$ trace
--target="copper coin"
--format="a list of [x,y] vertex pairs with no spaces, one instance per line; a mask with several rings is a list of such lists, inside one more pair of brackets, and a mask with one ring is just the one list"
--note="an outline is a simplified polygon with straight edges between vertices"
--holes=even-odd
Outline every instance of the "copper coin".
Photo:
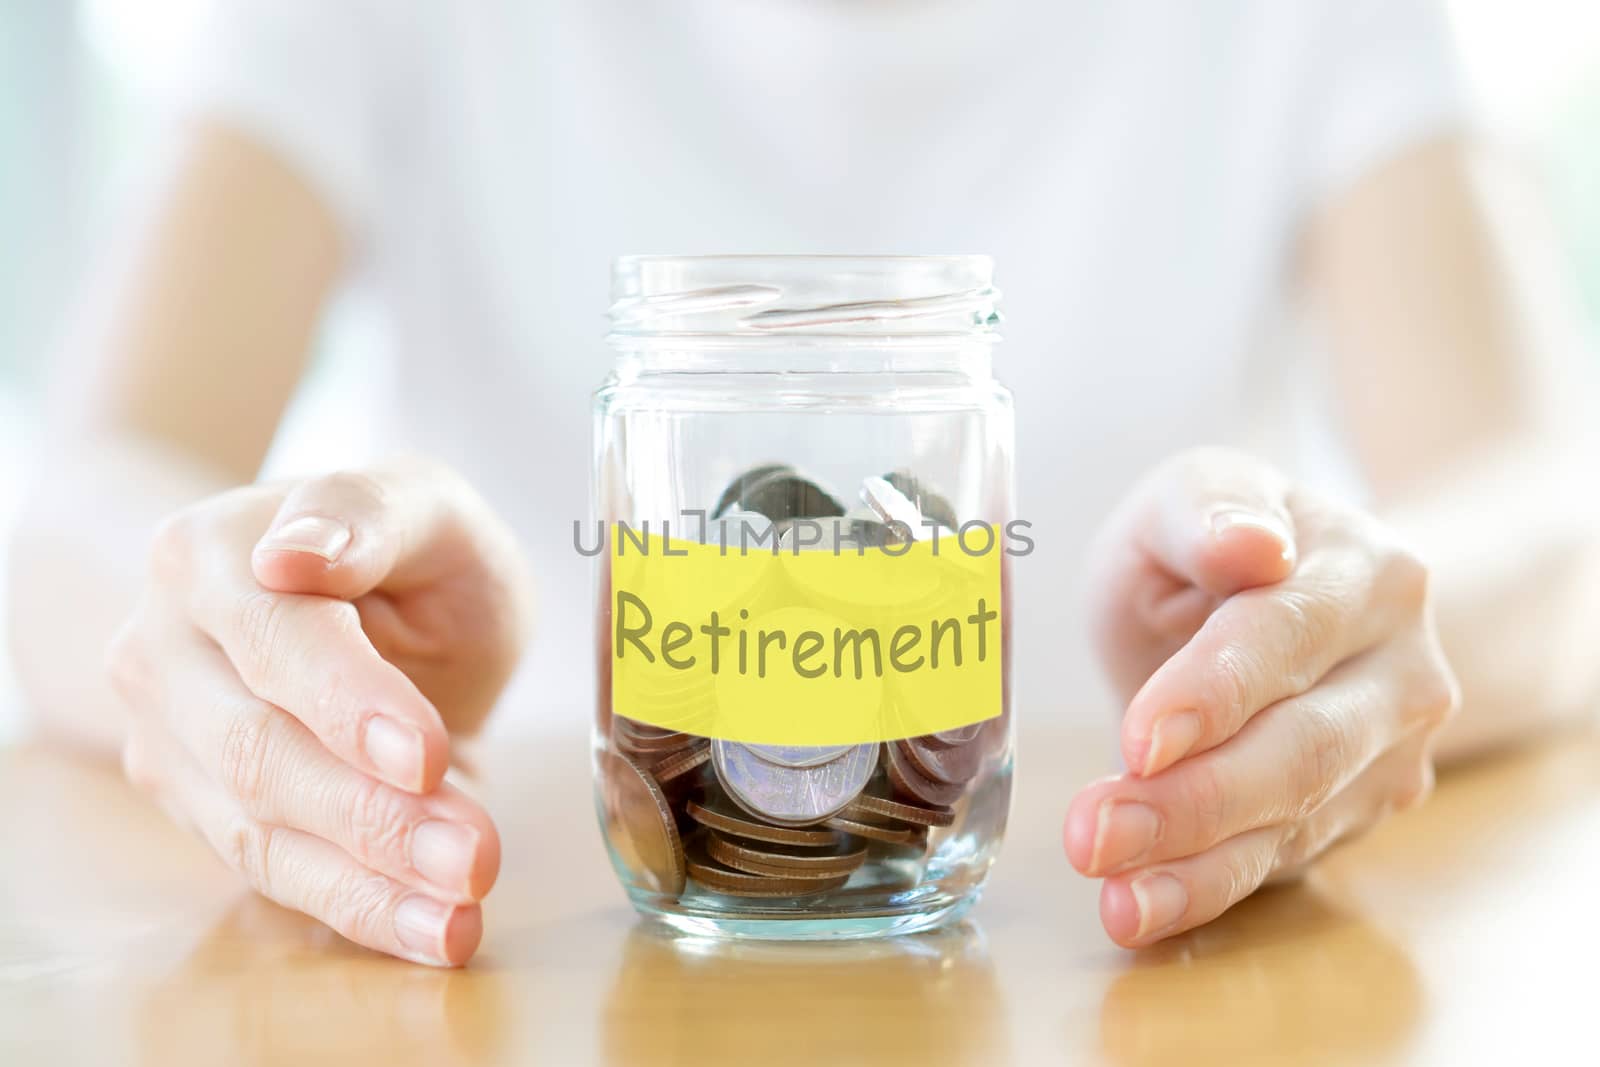
[[940,731],[920,739],[927,743],[945,746],[952,746],[965,744],[975,739],[983,729],[984,723],[979,722],[952,730]]
[[658,783],[666,783],[702,766],[710,760],[710,743],[694,743],[682,751],[670,755],[650,765],[650,773]]
[[933,807],[948,807],[958,799],[963,791],[963,786],[941,782],[929,777],[916,768],[905,754],[901,742],[890,742],[886,746],[889,779],[896,792],[911,799]]
[[840,835],[830,830],[801,829],[769,825],[712,809],[692,800],[686,804],[686,812],[690,818],[708,828],[748,839],[786,845],[820,847],[837,847],[843,840]]
[[614,726],[612,733],[614,739],[619,746],[642,751],[664,751],[683,746],[694,739],[691,735],[676,733],[660,736],[640,736],[622,728]]
[[921,773],[937,781],[960,787],[976,776],[987,754],[983,745],[973,744],[960,744],[951,746],[929,745],[920,738],[912,737],[899,742],[902,752]]
[[919,831],[915,828],[895,828],[880,824],[856,820],[843,817],[835,817],[827,820],[824,825],[851,835],[885,843],[898,845],[909,844],[916,839]]
[[954,823],[954,812],[948,807],[924,807],[875,796],[862,794],[844,811],[846,816],[864,815],[870,817],[887,818],[921,826],[948,827]]
[[672,810],[663,792],[648,774],[624,756],[602,749],[598,754],[601,789],[608,836],[630,869],[640,873],[652,889],[674,897],[683,891],[685,881],[685,855]]
[[697,842],[687,858],[688,875],[704,888],[731,895],[755,897],[784,898],[817,895],[843,886],[848,879],[848,874],[825,879],[817,878],[778,877],[753,874],[724,867],[709,858],[706,854],[702,843]]
[[668,728],[656,726],[627,716],[618,715],[615,720],[615,727],[617,731],[626,733],[632,736],[643,740],[679,737],[683,735],[677,731]]
[[[778,873],[796,876],[827,876],[847,874],[861,866],[866,860],[866,848],[807,849],[763,843],[760,849],[713,831],[707,837],[707,851],[712,858],[727,866],[745,870],[744,862],[777,869]],[[767,870],[755,873],[772,873]]]
[[613,720],[613,736],[620,746],[639,751],[667,751],[681,747],[697,739],[694,735],[655,727],[648,727],[619,716]]

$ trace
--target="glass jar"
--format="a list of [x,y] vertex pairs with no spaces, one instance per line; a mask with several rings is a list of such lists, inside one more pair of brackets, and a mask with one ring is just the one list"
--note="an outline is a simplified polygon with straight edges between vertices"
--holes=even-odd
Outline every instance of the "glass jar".
[[998,297],[987,256],[645,256],[614,263],[610,342],[618,353],[614,371],[595,395],[595,523],[574,533],[576,548],[597,560],[598,704],[593,737],[597,807],[612,862],[636,909],[684,933],[775,938],[861,937],[924,930],[958,919],[976,900],[1004,833],[1012,774],[1007,557],[1032,546],[1013,519],[1012,397],[991,375]]

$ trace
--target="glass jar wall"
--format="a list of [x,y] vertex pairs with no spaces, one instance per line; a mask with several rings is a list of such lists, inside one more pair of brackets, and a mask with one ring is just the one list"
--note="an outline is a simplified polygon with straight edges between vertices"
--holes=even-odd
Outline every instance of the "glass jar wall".
[[779,938],[867,936],[931,928],[958,917],[975,901],[999,846],[1007,814],[1012,764],[1006,555],[1024,542],[1012,536],[1012,398],[991,374],[997,298],[986,257],[724,257],[625,257],[614,266],[611,338],[617,366],[595,395],[595,520],[577,540],[597,561],[598,704],[593,739],[597,806],[613,865],[637,909],[684,932]]

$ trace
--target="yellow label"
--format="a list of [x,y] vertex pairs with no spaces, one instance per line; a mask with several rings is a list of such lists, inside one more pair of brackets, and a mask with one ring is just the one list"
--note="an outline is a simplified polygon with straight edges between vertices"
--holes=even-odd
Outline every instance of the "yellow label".
[[1000,715],[1002,674],[1001,549],[997,531],[976,528],[965,543],[982,554],[970,554],[952,537],[897,546],[774,552],[769,546],[703,545],[613,530],[609,606],[613,710],[654,726],[747,743],[817,745],[876,742],[958,728]]

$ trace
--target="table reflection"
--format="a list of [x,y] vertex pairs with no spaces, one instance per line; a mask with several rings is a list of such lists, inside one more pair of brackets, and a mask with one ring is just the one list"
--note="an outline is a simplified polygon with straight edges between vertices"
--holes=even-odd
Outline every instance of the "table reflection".
[[1405,952],[1370,923],[1332,907],[1310,884],[1265,891],[1204,928],[1138,953],[1130,969],[1113,979],[1103,999],[1100,1016],[1101,1046],[1108,1059],[1118,1064],[1229,1063],[1281,1062],[1293,1050],[1288,1062],[1372,1062],[1396,1051],[1413,1031],[1424,1003],[1420,980]]
[[[619,967],[600,1017],[602,1062],[633,1067],[655,1063],[854,1062],[922,1062],[995,1063],[1010,1060],[1008,1029],[985,938],[978,924],[968,921],[941,931],[884,940],[816,943],[733,942],[686,937],[639,924],[626,937]],[[889,1019],[918,1021],[916,1026],[884,1026]]]
[[497,1060],[506,1035],[508,1011],[502,986],[493,974],[433,969],[395,961],[358,947],[309,919],[247,894],[212,928],[175,973],[148,987],[132,1021],[139,1062],[150,1066],[205,1062],[243,1065],[289,1063],[299,1065],[377,1063],[467,1064]]

